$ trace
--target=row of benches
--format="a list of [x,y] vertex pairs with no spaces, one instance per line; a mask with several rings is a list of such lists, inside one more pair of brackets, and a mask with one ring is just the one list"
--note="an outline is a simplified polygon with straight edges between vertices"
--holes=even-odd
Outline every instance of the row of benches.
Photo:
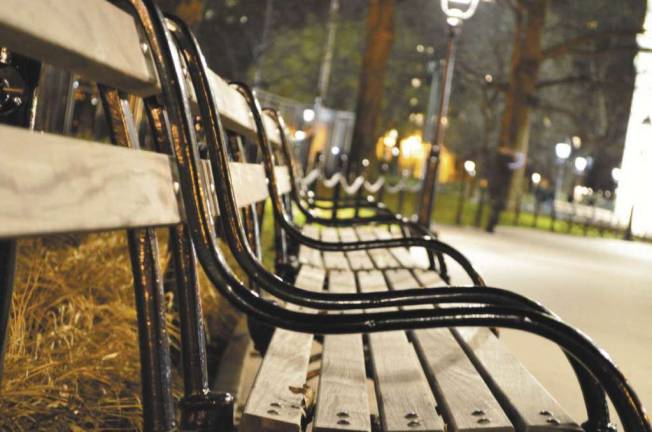
[[[327,220],[316,215],[299,184],[300,174],[293,163],[282,121],[273,111],[261,111],[252,92],[245,85],[232,86],[206,68],[201,50],[186,26],[174,17],[164,18],[152,0],[109,2],[102,0],[7,0],[0,12],[0,44],[15,54],[3,60],[20,75],[37,74],[40,61],[69,70],[98,83],[116,147],[30,131],[37,100],[33,97],[38,83],[23,79],[20,104],[8,105],[4,122],[23,128],[0,126],[0,270],[4,269],[2,283],[2,343],[4,347],[17,239],[27,236],[119,229],[128,230],[139,328],[145,430],[168,431],[177,428],[176,405],[180,408],[182,430],[231,430],[234,397],[211,388],[207,372],[203,320],[196,273],[200,264],[216,289],[251,318],[253,338],[265,339],[264,329],[277,328],[273,333],[243,415],[240,430],[389,430],[576,430],[581,429],[486,327],[503,326],[534,332],[561,345],[579,377],[589,416],[584,430],[610,430],[605,391],[610,395],[627,431],[651,431],[636,395],[611,361],[584,337],[540,306],[512,293],[485,287],[481,277],[459,251],[434,237],[427,227],[415,225],[373,203],[366,203],[374,216]],[[184,397],[176,404],[172,395],[170,358],[155,226],[169,226],[174,266],[183,360]],[[266,199],[272,203],[277,230],[276,254],[277,274],[268,271],[260,261],[257,210]],[[321,346],[320,380],[313,422],[306,389],[307,367],[315,341]],[[141,150],[129,97],[141,97],[156,148]],[[475,286],[448,287],[445,259],[460,264]],[[242,162],[240,148],[247,140],[258,148],[263,165]],[[242,282],[220,248],[227,249],[250,280]],[[301,232],[293,221],[293,209],[299,209],[309,220]],[[423,263],[414,260],[408,247],[430,251]],[[374,391],[368,392],[366,376],[372,377]],[[293,261],[293,252],[298,250],[300,267]],[[377,405],[378,425],[371,421]]]

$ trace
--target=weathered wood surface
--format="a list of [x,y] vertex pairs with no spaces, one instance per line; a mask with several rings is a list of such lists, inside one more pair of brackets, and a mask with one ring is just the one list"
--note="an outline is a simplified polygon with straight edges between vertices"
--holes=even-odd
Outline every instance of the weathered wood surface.
[[[411,247],[413,248],[400,247],[398,248],[391,248],[389,251],[402,267],[409,268],[427,268],[429,265],[428,257],[423,248]],[[373,232],[378,239],[382,239],[384,240],[398,238],[403,238],[402,234],[396,225],[393,225],[388,232],[387,227],[375,227]]]
[[[257,137],[255,133],[256,129],[253,116],[245,99],[238,90],[231,86],[223,79],[210,70],[209,76],[212,82],[212,87],[215,94],[217,106],[225,127],[255,140]],[[263,119],[266,133],[269,140],[278,144],[281,142],[278,128],[272,118],[264,114]]]
[[[311,248],[305,245],[301,245],[299,249],[299,253],[298,258],[299,262],[304,265],[310,265],[316,267],[323,268],[323,263],[321,253],[318,249]],[[307,224],[302,227],[302,233],[307,236],[316,239],[320,239],[320,232],[318,227],[314,225]]]
[[[368,338],[379,405],[384,431],[444,431],[443,420],[437,415],[436,402],[412,345],[403,331],[386,332],[369,334]],[[386,290],[387,286],[382,273],[378,271],[358,272],[360,290],[364,292],[374,292]]]
[[[342,252],[324,251],[323,253],[324,267],[329,269],[349,270],[349,264],[345,254]],[[321,240],[328,242],[340,242],[336,228],[328,227],[322,227],[321,232]]]
[[105,0],[3,0],[0,10],[0,45],[22,54],[32,57],[61,68],[73,71],[90,80],[95,81],[142,96],[157,93],[158,81],[141,46],[141,41],[135,21],[130,15]]
[[[382,248],[372,249],[367,251],[376,268],[381,269],[397,268],[401,266],[394,257],[390,251],[390,249]],[[378,239],[376,232],[374,227],[364,227],[360,228],[356,228],[356,233],[361,240],[374,240]]]
[[[412,332],[412,340],[431,384],[436,393],[440,410],[447,423],[449,431],[492,431],[509,432],[515,430],[488,387],[456,340],[448,329],[425,329]],[[388,270],[386,275],[393,289],[399,290],[420,287],[419,283],[408,270]]]
[[548,392],[530,373],[520,362],[497,338],[490,330],[474,328],[458,328],[453,333],[462,344],[471,360],[483,376],[496,396],[503,406],[507,407],[512,414],[519,430],[528,431],[580,431],[581,429]]
[[[323,432],[341,430],[361,432],[371,431],[369,398],[366,380],[364,356],[362,334],[352,335],[328,335],[324,337],[321,372],[318,393],[315,419],[313,430],[317,432]],[[337,293],[356,293],[356,283],[354,273],[347,271],[331,271],[329,277],[329,291]]]
[[[14,237],[71,232],[95,231],[176,224],[182,220],[175,177],[175,166],[169,157],[151,152],[134,150],[49,134],[32,132],[8,126],[0,126],[0,224],[0,237]],[[236,201],[242,206],[265,199],[267,195],[266,181],[262,165],[231,163],[230,167],[235,187]],[[286,167],[278,167],[278,177],[287,178],[288,174]]]
[[[240,425],[239,430],[243,432],[278,431],[300,431],[303,403],[303,395],[301,391],[307,379],[307,375],[313,338],[311,334],[299,333],[277,328],[274,334],[248,399]],[[304,266],[297,277],[296,285],[301,288],[316,291],[323,289],[324,270]]]
[[[348,259],[349,265],[352,270],[370,270],[374,269],[374,265],[366,251],[362,250],[358,251],[352,251],[345,254]],[[337,230],[341,240],[345,242],[355,242],[359,240],[354,228],[350,227],[345,228],[340,228]]]

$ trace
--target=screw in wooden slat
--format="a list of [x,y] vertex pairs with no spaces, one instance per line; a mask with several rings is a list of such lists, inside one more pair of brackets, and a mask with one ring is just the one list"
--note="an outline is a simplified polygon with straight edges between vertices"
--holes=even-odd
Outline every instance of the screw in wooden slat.
[[272,409],[267,411],[267,414],[273,415],[277,415],[280,413],[276,410],[274,410]]
[[417,427],[421,425],[421,423],[417,420],[412,420],[406,424],[410,427]]
[[554,417],[546,419],[548,420],[546,421],[551,424],[558,425],[560,424],[560,421]]
[[414,412],[408,412],[405,416],[406,419],[414,419],[418,418],[418,415]]
[[485,411],[483,410],[476,410],[472,411],[471,415],[476,416],[481,416],[485,415]]
[[490,419],[485,417],[478,419],[477,423],[482,424],[486,424],[490,422]]
[[349,417],[349,413],[345,411],[341,411],[337,413],[337,416],[341,418],[347,418]]

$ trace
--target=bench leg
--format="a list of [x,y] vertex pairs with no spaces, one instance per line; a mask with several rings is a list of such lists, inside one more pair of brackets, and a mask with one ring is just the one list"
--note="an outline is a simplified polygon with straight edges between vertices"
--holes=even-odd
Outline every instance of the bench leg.
[[0,242],[0,384],[2,379],[4,362],[4,357],[6,346],[8,339],[8,328],[13,291],[16,262],[16,240],[4,240]]
[[128,230],[128,240],[133,273],[138,323],[139,344],[140,350],[144,429],[148,431],[169,431],[175,429],[175,414],[172,397],[171,368],[168,336],[166,328],[165,301],[158,259],[158,244],[154,229]]
[[184,388],[184,398],[180,401],[182,430],[202,431],[229,430],[233,429],[235,402],[232,394],[210,392],[208,381],[206,343],[198,280],[196,256],[187,228],[183,225],[178,225],[170,230],[174,272],[176,281],[178,309],[180,323]]

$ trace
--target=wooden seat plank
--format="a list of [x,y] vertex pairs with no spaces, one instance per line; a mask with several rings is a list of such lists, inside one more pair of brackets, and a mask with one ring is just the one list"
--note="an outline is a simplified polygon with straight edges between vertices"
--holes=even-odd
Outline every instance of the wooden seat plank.
[[[305,265],[309,265],[320,268],[324,267],[323,260],[322,262],[321,252],[317,249],[312,248],[305,245],[301,245],[299,249],[298,259],[300,263]],[[320,232],[318,227],[314,225],[307,224],[302,227],[302,233],[307,236],[316,239],[320,239]]]
[[[402,268],[427,268],[429,263],[428,264],[427,256],[422,256],[420,248],[412,248],[401,247],[397,248],[393,248],[389,249],[390,252]],[[399,238],[404,237],[400,231],[390,231],[385,227],[375,227],[373,232],[376,238],[384,240]]]
[[[510,432],[515,429],[486,384],[456,340],[448,329],[425,329],[412,331],[412,340],[436,395],[440,410],[447,423],[449,431],[491,431]],[[388,270],[386,275],[393,289],[400,290],[418,287],[420,285],[409,270]]]
[[[371,249],[367,251],[377,269],[382,269],[397,268],[401,266],[392,254],[389,249],[381,248],[377,249]],[[361,240],[377,240],[378,238],[375,232],[375,227],[356,227],[356,233]]]
[[[347,252],[345,254],[348,259],[350,268],[353,270],[370,270],[374,269],[374,265],[367,252],[363,250]],[[354,229],[350,227],[340,228],[337,230],[341,240],[347,242],[353,242],[360,241]]]
[[[371,431],[369,399],[366,378],[362,335],[358,334],[351,335],[328,335],[324,337],[322,360],[315,419],[312,429],[317,432],[346,431],[366,432]],[[354,274],[349,271],[331,271],[329,277],[329,291],[339,293],[356,293],[356,283]]]
[[[384,431],[388,432],[409,431],[444,431],[444,423],[437,413],[437,405],[415,351],[408,339],[406,333],[402,331],[385,332],[368,334],[368,339],[380,412]],[[383,274],[379,271],[358,272],[360,290],[364,292],[372,292],[385,291],[387,287]]]
[[[518,430],[535,431],[560,430],[576,431],[580,428],[540,383],[519,361],[490,330],[473,328],[459,328],[451,330],[453,334],[504,409]],[[441,283],[437,273],[430,271],[415,271],[415,276],[423,287],[434,287]],[[549,416],[541,415],[542,412],[549,412],[554,414],[554,418],[559,421],[559,425],[549,422]]]
[[[311,334],[299,333],[281,329],[276,329],[257,375],[248,399],[239,428],[240,432],[283,431],[290,431],[299,432],[301,427],[303,395],[300,391],[306,382],[313,338]],[[323,270],[310,267],[303,267],[297,276],[296,285],[301,288],[309,290],[317,291],[322,289],[325,275]]]
[[[324,266],[328,269],[348,270],[350,268],[348,261],[344,252],[340,252],[324,251],[323,254]],[[340,240],[336,229],[331,227],[323,227],[321,231],[321,240],[329,242],[339,242]]]
[[541,384],[499,340],[490,330],[482,328],[457,328],[453,333],[464,348],[467,354],[517,426],[519,430],[536,432],[543,431],[580,431],[581,429]]

